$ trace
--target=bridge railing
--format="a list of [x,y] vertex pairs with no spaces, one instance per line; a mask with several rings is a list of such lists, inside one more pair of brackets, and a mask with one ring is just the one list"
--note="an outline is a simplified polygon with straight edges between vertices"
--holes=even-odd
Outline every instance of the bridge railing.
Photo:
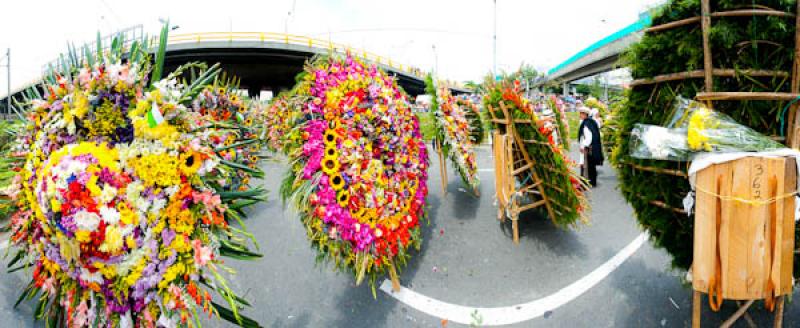
[[[265,43],[280,43],[288,45],[294,45],[307,46],[311,48],[327,49],[331,51],[344,54],[349,53],[361,59],[383,65],[402,73],[422,78],[424,74],[421,70],[415,67],[395,62],[390,58],[354,48],[347,45],[326,40],[297,35],[272,32],[201,32],[194,33],[170,35],[168,39],[168,45],[194,43],[213,41],[253,41]],[[113,37],[122,33],[124,42],[129,45],[133,40],[140,40],[143,34],[141,25],[136,25],[113,34],[102,37],[102,44],[109,46]],[[50,68],[59,68],[64,58],[60,57],[51,61],[44,65],[42,71],[46,74]],[[86,48],[94,51],[97,42],[91,42],[75,49],[80,50]],[[157,47],[157,38],[151,38],[149,48]]]
[[206,41],[250,41],[278,43],[282,43],[288,45],[298,45],[313,48],[327,49],[333,52],[343,53],[349,53],[352,55],[368,61],[387,66],[397,71],[422,78],[423,74],[420,69],[410,66],[395,62],[390,58],[354,48],[347,45],[326,40],[297,35],[273,32],[205,32],[201,33],[178,34],[169,37],[168,44],[173,44],[198,43]]

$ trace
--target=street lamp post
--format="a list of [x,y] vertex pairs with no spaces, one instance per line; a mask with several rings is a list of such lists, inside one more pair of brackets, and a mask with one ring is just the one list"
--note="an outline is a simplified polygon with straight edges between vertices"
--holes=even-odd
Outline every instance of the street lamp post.
[[295,10],[296,0],[292,1],[292,5],[291,9],[287,12],[287,16],[285,19],[285,33],[283,34],[288,34],[288,26],[289,20],[293,14]]
[[2,65],[6,68],[7,72],[7,88],[6,103],[6,107],[5,114],[9,114],[12,112],[11,105],[11,77],[10,54],[10,48],[8,48],[5,57],[6,61],[5,65]]
[[436,50],[436,46],[432,44],[432,48],[434,56],[435,61],[434,64],[434,75],[435,77],[438,73],[438,54]]
[[494,28],[493,33],[493,73],[495,80],[497,77],[497,0],[493,0],[494,8],[493,7],[494,15],[493,24]]

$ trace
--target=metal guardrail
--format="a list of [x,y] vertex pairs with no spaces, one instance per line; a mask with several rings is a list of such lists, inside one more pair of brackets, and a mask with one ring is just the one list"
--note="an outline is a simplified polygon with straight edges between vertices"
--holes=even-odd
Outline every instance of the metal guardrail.
[[[290,45],[308,46],[310,48],[326,49],[343,54],[349,53],[364,60],[387,66],[395,70],[421,79],[425,75],[419,68],[395,62],[390,58],[362,50],[358,51],[347,45],[325,40],[290,34],[271,32],[201,32],[182,34],[170,35],[168,39],[168,45],[196,43],[207,41],[253,41],[265,43],[269,42]],[[114,37],[121,34],[126,45],[135,40],[139,40],[143,37],[142,26],[137,25],[100,38],[103,45],[109,46]],[[61,58],[57,58],[44,65],[42,71],[47,72],[50,67],[59,68]],[[96,40],[77,48],[78,52],[87,47],[91,51],[96,51]],[[155,38],[151,38],[149,46],[151,49],[157,47],[159,41]]]
[[264,43],[271,42],[295,45],[306,46],[310,48],[316,48],[325,49],[343,54],[348,53],[362,59],[387,66],[395,70],[420,78],[424,75],[421,70],[412,66],[402,64],[395,62],[390,58],[362,50],[359,51],[354,48],[347,45],[333,42],[329,40],[318,39],[304,36],[272,32],[205,32],[199,33],[178,34],[169,37],[168,42],[169,45],[208,41],[255,41]]
[[[419,68],[395,62],[391,58],[351,47],[347,45],[330,41],[303,36],[272,32],[202,32],[170,35],[168,39],[168,45],[196,43],[207,41],[256,41],[265,43],[270,42],[304,46],[311,48],[325,49],[342,54],[348,53],[363,60],[386,66],[394,70],[424,80],[425,73]],[[134,40],[141,40],[144,36],[142,25],[136,25],[101,37],[101,42],[107,50],[115,36],[122,34],[124,43],[128,45]],[[61,56],[45,64],[42,69],[43,76],[52,68],[59,68],[61,64]],[[41,82],[41,78],[35,78],[12,92],[12,96]],[[87,47],[90,51],[96,51],[97,41],[93,41],[75,48],[78,52]],[[151,38],[149,46],[151,49],[157,47],[159,41],[155,38]]]

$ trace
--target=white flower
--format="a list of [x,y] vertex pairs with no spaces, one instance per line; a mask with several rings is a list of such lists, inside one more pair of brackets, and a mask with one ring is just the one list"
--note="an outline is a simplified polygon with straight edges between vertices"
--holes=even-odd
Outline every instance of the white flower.
[[79,229],[89,231],[95,231],[100,223],[100,218],[97,214],[89,212],[82,210],[74,215],[75,221]]
[[117,193],[117,189],[107,184],[106,184],[103,189],[101,193],[100,198],[101,203],[109,203],[115,198]]
[[119,222],[120,218],[120,213],[115,209],[104,206],[101,206],[99,209],[100,214],[102,218],[106,223],[111,225],[115,225]]
[[166,328],[172,328],[176,327],[175,322],[168,317],[162,311],[161,315],[156,323],[157,327]]
[[81,270],[80,279],[85,282],[89,283],[93,283],[102,284],[103,282],[103,277],[100,271],[96,271],[95,273],[91,273],[85,268],[81,268]]
[[[156,198],[153,202],[149,211],[154,215],[158,215],[163,208],[165,207],[166,203],[166,199],[160,198]],[[170,196],[172,196],[171,193]]]
[[133,325],[130,310],[129,310],[122,316],[120,316],[120,327],[123,328],[129,328],[133,327]]

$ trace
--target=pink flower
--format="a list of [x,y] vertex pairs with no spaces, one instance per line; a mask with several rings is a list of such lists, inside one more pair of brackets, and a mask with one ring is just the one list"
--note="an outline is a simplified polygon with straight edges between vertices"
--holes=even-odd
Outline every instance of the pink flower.
[[85,300],[80,302],[76,309],[74,317],[72,319],[73,327],[83,327],[88,325],[89,323],[87,302]]
[[199,267],[203,266],[212,259],[212,253],[210,248],[202,245],[202,242],[198,239],[192,240],[192,246],[194,250],[194,259],[197,266]]

